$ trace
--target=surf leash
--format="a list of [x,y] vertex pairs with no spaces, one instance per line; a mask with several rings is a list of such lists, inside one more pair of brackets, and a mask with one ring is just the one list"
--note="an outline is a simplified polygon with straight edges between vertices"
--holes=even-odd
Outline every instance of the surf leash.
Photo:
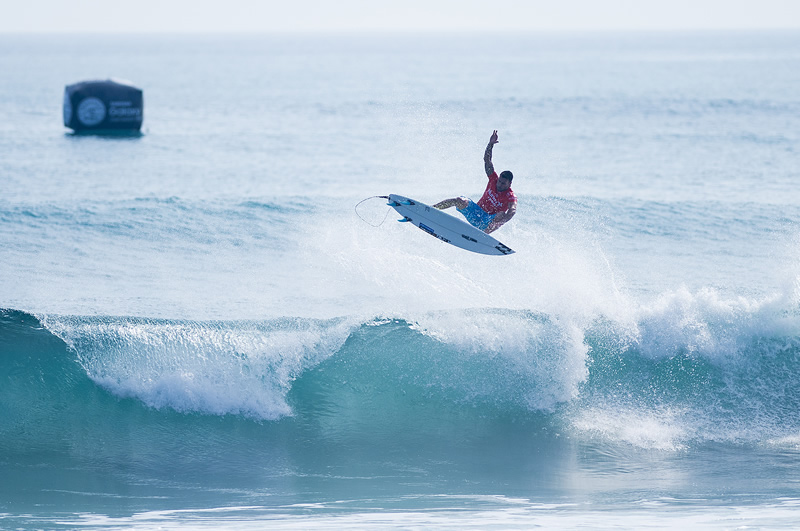
[[358,207],[363,203],[369,200],[374,199],[389,199],[389,196],[371,196],[357,203],[354,208],[356,215],[363,221],[369,225],[373,227],[380,227],[385,221],[391,209],[387,209],[384,218],[377,225],[372,223],[363,217],[358,211]]

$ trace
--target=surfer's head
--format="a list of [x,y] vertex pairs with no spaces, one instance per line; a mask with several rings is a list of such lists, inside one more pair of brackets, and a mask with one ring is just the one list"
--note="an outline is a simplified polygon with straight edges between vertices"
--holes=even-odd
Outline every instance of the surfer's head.
[[511,171],[506,170],[500,173],[498,177],[497,186],[498,191],[502,192],[510,188],[513,179],[513,175]]

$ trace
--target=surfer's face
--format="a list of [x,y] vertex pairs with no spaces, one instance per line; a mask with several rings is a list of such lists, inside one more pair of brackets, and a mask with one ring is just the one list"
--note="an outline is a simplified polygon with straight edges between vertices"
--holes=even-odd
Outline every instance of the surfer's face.
[[510,188],[511,182],[510,180],[503,177],[498,178],[498,179],[496,187],[499,192],[501,192],[505,191]]

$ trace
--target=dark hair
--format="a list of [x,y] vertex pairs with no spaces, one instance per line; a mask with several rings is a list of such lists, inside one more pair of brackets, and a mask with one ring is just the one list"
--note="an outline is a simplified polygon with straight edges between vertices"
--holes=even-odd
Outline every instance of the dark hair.
[[506,170],[506,171],[501,172],[499,176],[500,178],[504,178],[510,181],[514,180],[513,179],[513,173],[510,171]]

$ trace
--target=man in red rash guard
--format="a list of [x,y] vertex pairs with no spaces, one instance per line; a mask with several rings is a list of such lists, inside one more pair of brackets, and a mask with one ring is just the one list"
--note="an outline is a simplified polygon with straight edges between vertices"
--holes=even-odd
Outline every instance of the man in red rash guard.
[[444,200],[434,205],[434,208],[443,209],[456,206],[458,211],[466,218],[469,223],[488,234],[496,230],[511,219],[516,213],[517,200],[511,186],[513,175],[511,171],[503,171],[499,175],[495,172],[492,162],[492,149],[494,144],[498,143],[498,132],[494,129],[484,154],[485,170],[489,180],[481,199],[476,203],[465,197],[460,197]]

